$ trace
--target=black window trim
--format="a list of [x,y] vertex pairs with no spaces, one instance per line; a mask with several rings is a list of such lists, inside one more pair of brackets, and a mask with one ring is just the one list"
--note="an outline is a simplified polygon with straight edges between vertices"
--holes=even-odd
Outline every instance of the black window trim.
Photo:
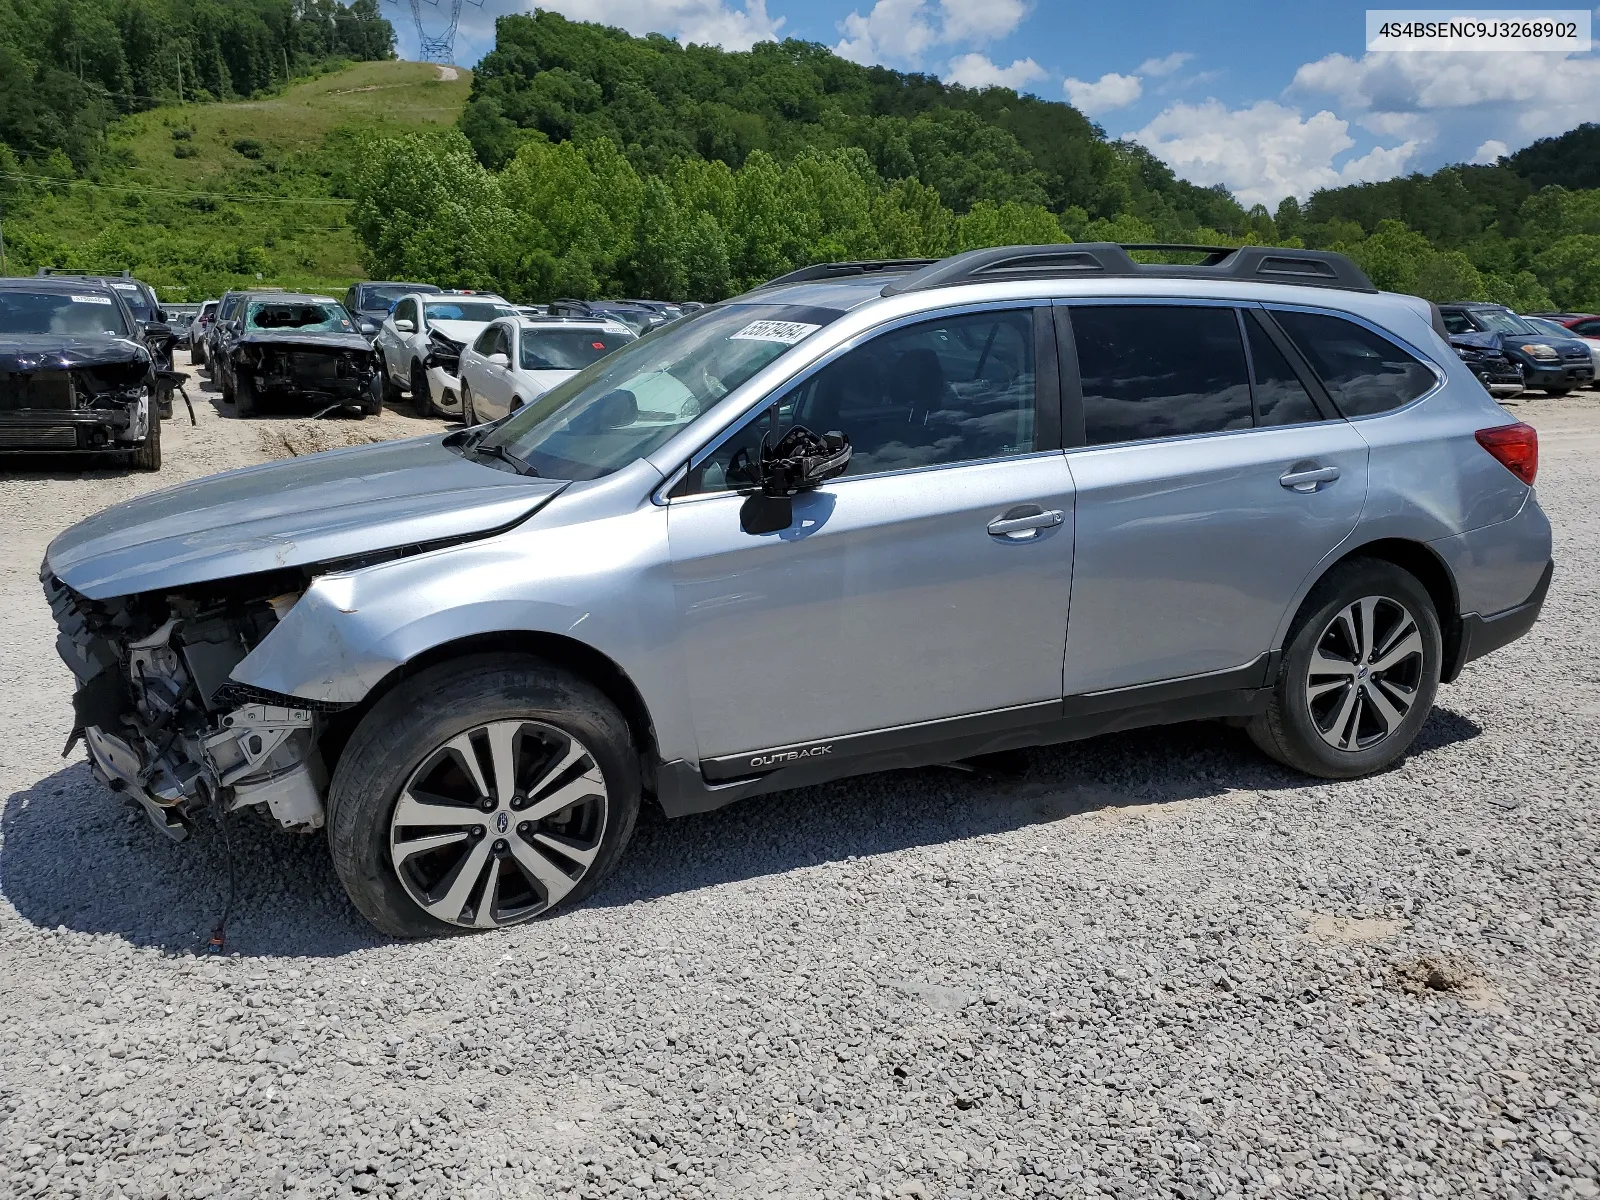
[[[1246,308],[1258,318],[1260,327],[1280,352],[1310,397],[1323,422],[1307,422],[1301,424],[1313,424],[1344,419],[1327,390],[1299,349],[1271,316],[1270,311],[1262,304],[1241,305],[1240,314],[1241,325],[1247,334],[1248,322],[1244,312]],[[1247,361],[1251,373],[1252,405],[1256,409],[1253,357],[1247,335],[1245,341]],[[1260,426],[1258,409],[1256,413],[1257,428],[1283,428],[1287,426]]]
[[[1025,453],[903,468],[837,479],[834,484],[906,474],[1058,454],[1062,452],[1063,382],[1057,355],[1048,344],[1055,301],[1048,297],[967,303],[906,314],[857,333],[776,386],[743,415],[694,452],[653,494],[659,502],[678,503],[739,494],[728,490],[675,495],[690,473],[734,436],[758,419],[765,419],[772,406],[835,361],[877,337],[911,325],[992,311],[1032,309],[1034,314],[1035,386],[1035,448]],[[1056,366],[1051,380],[1045,380],[1042,354],[1047,354]]]
[[[1407,411],[1438,393],[1450,379],[1447,371],[1431,356],[1403,337],[1358,314],[1344,310],[1297,304],[1263,302],[1259,305],[1269,317],[1276,311],[1297,312],[1346,320],[1355,323],[1375,335],[1394,344],[1414,358],[1434,375],[1434,385],[1403,405],[1373,413],[1347,416],[1341,413],[1339,418],[1351,422],[1385,418]],[[1333,410],[1339,411],[1330,393],[1324,389]],[[1274,318],[1272,324],[1283,332]],[[1296,352],[1296,356],[1304,363],[1304,357]]]

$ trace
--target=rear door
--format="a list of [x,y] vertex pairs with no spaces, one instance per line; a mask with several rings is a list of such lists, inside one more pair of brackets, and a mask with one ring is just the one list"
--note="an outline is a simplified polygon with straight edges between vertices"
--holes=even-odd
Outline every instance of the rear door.
[[[1067,454],[1077,498],[1077,540],[1063,686],[1068,697],[1208,674],[1260,672],[1284,613],[1311,571],[1356,527],[1367,491],[1368,448],[1353,426],[1336,414],[1286,338],[1255,310],[1205,303],[1111,304],[1072,302],[1062,306]],[[1223,675],[1217,687],[1249,685]]]
[[711,779],[759,773],[758,752],[854,733],[917,741],[917,723],[1003,710],[1058,712],[1072,560],[1073,487],[1059,444],[1058,378],[1048,309],[1017,306],[918,320],[878,335],[812,374],[778,400],[782,423],[847,433],[855,451],[847,475],[795,498],[793,525],[777,533],[751,534],[740,529],[741,497],[727,489],[735,454],[758,448],[767,418],[755,418],[697,459],[669,502],[668,527],[688,694],[704,770]]

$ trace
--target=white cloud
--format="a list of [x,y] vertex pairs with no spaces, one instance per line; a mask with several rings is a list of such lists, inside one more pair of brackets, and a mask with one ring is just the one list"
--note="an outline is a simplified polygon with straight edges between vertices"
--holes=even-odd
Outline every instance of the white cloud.
[[1009,67],[1001,67],[981,53],[973,52],[956,57],[947,66],[945,78],[951,82],[972,88],[1000,86],[1019,91],[1030,83],[1046,78],[1048,73],[1032,58],[1014,60]]
[[1013,32],[1028,12],[1025,0],[911,0],[878,0],[865,15],[855,9],[837,25],[843,37],[833,50],[842,57],[865,64],[886,63],[920,66],[923,54],[938,44],[982,43]]
[[1134,102],[1142,93],[1142,82],[1138,76],[1109,73],[1092,82],[1069,77],[1064,80],[1064,89],[1072,104],[1086,114],[1091,115],[1124,107]]
[[786,19],[768,17],[765,0],[744,0],[743,6],[732,6],[724,0],[538,0],[538,7],[555,11],[573,20],[598,22],[623,28],[636,36],[651,32],[668,34],[681,42],[717,45],[730,50],[747,50],[757,41],[775,40]]
[[1334,160],[1355,146],[1348,122],[1325,110],[1303,119],[1300,111],[1266,99],[1241,110],[1230,110],[1213,98],[1199,105],[1181,104],[1171,106],[1131,136],[1171,165],[1183,177],[1203,185],[1224,184],[1247,206],[1258,202],[1272,207],[1287,194],[1303,197],[1314,189],[1387,178],[1402,171],[1418,146],[1412,140],[1393,147],[1378,147],[1335,168]]
[[1507,156],[1510,151],[1506,142],[1496,139],[1488,139],[1481,144],[1474,153],[1472,163],[1480,165],[1493,165],[1502,157]]
[[1176,51],[1160,58],[1150,58],[1141,63],[1137,69],[1136,74],[1149,77],[1162,77],[1173,74],[1194,57],[1192,53],[1184,51]]
[[1337,96],[1343,109],[1359,114],[1430,114],[1437,117],[1469,110],[1502,126],[1507,134],[1530,139],[1568,130],[1600,112],[1600,58],[1560,56],[1546,52],[1442,53],[1369,53],[1355,59],[1337,53],[1298,68],[1291,88]]

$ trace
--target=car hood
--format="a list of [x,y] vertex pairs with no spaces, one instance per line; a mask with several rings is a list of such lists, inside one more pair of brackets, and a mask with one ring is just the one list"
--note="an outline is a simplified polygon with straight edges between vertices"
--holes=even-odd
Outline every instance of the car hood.
[[369,339],[356,332],[330,331],[298,331],[286,330],[253,330],[235,337],[234,346],[261,345],[297,346],[307,348],[343,349],[364,352],[371,352],[371,344]]
[[46,566],[65,583],[92,600],[340,559],[398,547],[490,532],[526,518],[568,485],[565,481],[520,476],[460,457],[442,444],[444,434],[335,450],[199,479],[109,508],[59,534],[47,551]]
[[32,372],[40,369],[58,370],[125,363],[147,363],[151,360],[148,348],[138,341],[108,336],[62,335],[26,335],[0,334],[0,373]]
[[440,332],[454,341],[463,345],[469,343],[477,337],[490,322],[484,322],[453,320],[429,320],[429,328]]
[[1449,341],[1452,346],[1465,349],[1499,351],[1499,335],[1488,332],[1479,332],[1475,331],[1450,335]]

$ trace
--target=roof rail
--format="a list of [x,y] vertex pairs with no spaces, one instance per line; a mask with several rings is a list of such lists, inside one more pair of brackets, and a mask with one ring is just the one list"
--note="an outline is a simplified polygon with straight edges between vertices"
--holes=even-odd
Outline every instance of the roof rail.
[[800,268],[760,284],[754,290],[781,285],[879,273],[917,270],[935,265],[942,260],[921,258],[896,260],[870,260],[815,264]]
[[[1002,247],[970,251],[940,260],[905,278],[888,283],[881,293],[886,296],[965,283],[1047,278],[1108,276],[1223,280],[1293,284],[1367,292],[1377,291],[1364,272],[1349,258],[1335,252],[1251,246],[1234,248],[1150,243],[1068,243],[1055,245]],[[1186,264],[1143,264],[1135,262],[1128,251],[1184,252],[1205,254],[1203,262]]]
[[49,267],[38,267],[36,277],[60,276],[132,279],[131,270],[124,269],[119,273],[92,272],[85,269],[76,269]]

